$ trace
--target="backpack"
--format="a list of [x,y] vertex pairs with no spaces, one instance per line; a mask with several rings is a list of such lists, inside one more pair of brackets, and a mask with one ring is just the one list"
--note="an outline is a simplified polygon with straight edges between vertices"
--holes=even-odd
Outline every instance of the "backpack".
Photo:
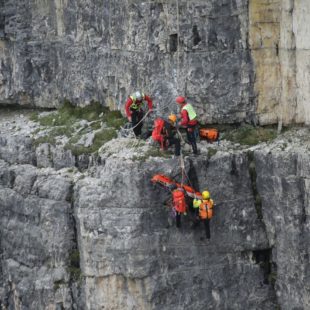
[[213,128],[208,128],[210,129],[205,128],[201,128],[199,131],[199,134],[202,139],[205,139],[209,141],[207,142],[213,142],[218,141],[219,137],[219,131],[217,129]]
[[184,191],[178,190],[174,190],[172,194],[173,196],[173,205],[176,211],[180,213],[185,213],[186,211],[186,203],[185,196],[183,192]]
[[162,149],[163,147],[164,149],[164,142],[165,138],[163,133],[163,129],[165,124],[164,120],[160,118],[156,118],[154,122],[154,128],[152,132],[152,139],[155,141],[160,143]]

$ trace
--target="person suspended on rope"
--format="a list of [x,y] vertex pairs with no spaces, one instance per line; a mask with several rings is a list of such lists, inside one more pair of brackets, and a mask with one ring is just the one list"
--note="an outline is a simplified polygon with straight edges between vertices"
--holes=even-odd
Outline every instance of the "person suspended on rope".
[[147,103],[149,112],[152,112],[153,108],[153,103],[151,97],[139,91],[135,92],[129,96],[125,104],[125,110],[128,121],[132,123],[132,125],[135,136],[140,136],[141,134],[142,129],[143,125],[143,120],[144,112],[143,107],[146,100]]
[[192,105],[186,102],[186,98],[182,96],[178,96],[176,99],[176,103],[180,105],[181,111],[181,120],[182,121],[178,122],[177,126],[185,127],[186,128],[187,138],[192,147],[193,152],[194,154],[198,154],[198,152],[196,140],[196,130],[198,123],[197,119],[197,115]]
[[213,211],[214,203],[212,199],[211,200],[209,191],[206,190],[202,192],[202,199],[194,199],[193,202],[193,206],[194,210],[198,210],[197,211],[198,218],[194,226],[195,227],[199,222],[200,221],[204,223],[205,231],[207,240],[208,239],[210,239],[210,229],[209,222],[213,215]]
[[183,189],[177,189],[172,192],[172,199],[173,207],[175,211],[176,215],[176,227],[179,228],[181,227],[181,214],[186,215],[186,212],[187,206],[184,191]]
[[153,140],[158,142],[159,143],[162,150],[166,149],[170,146],[174,145],[174,155],[176,156],[180,156],[180,141],[176,136],[175,138],[176,132],[175,126],[176,120],[176,115],[172,114],[168,116],[168,121],[164,119],[160,118],[155,119],[153,128],[152,135]]

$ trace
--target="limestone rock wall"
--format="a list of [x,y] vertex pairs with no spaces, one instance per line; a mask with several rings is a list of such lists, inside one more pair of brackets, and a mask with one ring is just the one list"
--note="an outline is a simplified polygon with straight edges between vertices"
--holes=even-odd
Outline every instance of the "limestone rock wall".
[[[180,309],[203,308],[226,309],[232,306],[234,309],[253,308],[258,304],[260,309],[272,309],[276,302],[273,286],[265,282],[264,273],[253,257],[253,251],[269,247],[264,228],[256,213],[246,154],[221,154],[213,160],[201,159],[192,163],[191,173],[197,173],[197,177],[202,184],[209,187],[219,205],[211,225],[212,241],[206,244],[203,227],[191,228],[191,214],[182,219],[182,229],[178,230],[167,209],[163,204],[169,196],[151,185],[150,180],[154,173],[158,173],[158,165],[151,162],[145,163],[125,163],[110,159],[98,172],[97,179],[87,178],[80,181],[75,189],[75,209],[78,227],[79,244],[81,253],[81,267],[86,278],[87,309]],[[179,168],[170,161],[161,164],[160,171],[169,174],[175,174]],[[140,178],[142,172],[144,177]]]
[[2,309],[72,309],[74,304],[72,280],[69,267],[70,255],[77,245],[74,230],[74,223],[72,215],[71,204],[72,185],[70,179],[59,176],[51,171],[42,171],[30,165],[10,165],[1,159],[0,164],[0,214],[1,264],[0,305]]
[[276,1],[260,0],[184,1],[113,1],[109,0],[65,1],[25,1],[1,0],[0,8],[0,104],[14,104],[43,107],[57,107],[66,99],[82,106],[94,99],[112,107],[122,109],[128,94],[139,88],[152,95],[161,114],[175,110],[174,98],[178,94],[186,94],[198,111],[202,122],[217,123],[230,123],[244,121],[258,122],[262,124],[278,123],[309,123],[309,48],[308,44],[310,5],[307,0],[292,0]]
[[309,155],[301,152],[293,153],[279,154],[275,151],[265,150],[261,150],[255,154],[255,158],[258,178],[257,183],[262,202],[263,217],[267,232],[269,242],[272,248],[273,260],[276,264],[277,268],[277,278],[276,285],[277,295],[283,309],[295,308],[306,309],[310,307],[310,289],[309,284],[310,268],[309,253],[310,245],[308,236],[310,227],[309,218],[309,212],[310,202],[309,198],[310,188],[309,172],[310,166]]
[[153,95],[158,108],[166,112],[176,109],[174,101],[176,94],[186,94],[199,110],[202,121],[217,122],[232,122],[252,119],[254,111],[253,96],[253,71],[250,53],[247,44],[248,5],[246,0],[230,1],[128,1],[98,1],[94,0],[80,1],[8,1],[0,2],[1,11],[0,38],[0,103],[7,104],[33,105],[43,107],[56,107],[66,98],[78,104],[88,104],[92,99],[114,107],[122,108],[129,93],[139,88]]
[[309,68],[309,27],[310,5],[309,1],[304,0],[300,1],[288,0],[283,1],[249,0],[249,43],[255,66],[255,93],[257,97],[257,113],[259,121],[262,124],[281,122],[288,124],[293,122],[310,124],[310,119],[309,90],[310,83],[308,66]]
[[[143,157],[143,148],[138,149],[139,158],[130,157],[124,152],[122,141],[111,140],[112,154],[108,148],[99,152],[100,159],[82,173],[73,168],[71,161],[62,163],[62,167],[42,164],[43,160],[32,160],[39,152],[22,144],[20,140],[2,136],[2,141],[9,141],[7,150],[3,145],[0,150],[0,306],[5,309],[131,309],[230,309],[307,309],[309,305],[309,161],[309,140],[296,143],[297,132],[289,146],[285,139],[243,150],[235,150],[219,145],[217,153],[211,157],[207,155],[209,146],[201,144],[202,155],[196,157],[186,156],[185,161],[186,172],[194,187],[200,190],[209,189],[216,203],[215,214],[211,222],[211,240],[206,242],[202,225],[192,228],[194,215],[189,211],[187,216],[183,217],[181,229],[177,229],[166,202],[171,194],[153,185],[150,180],[154,174],[163,173],[181,181],[179,163],[171,159]],[[307,132],[302,135],[308,138]]]

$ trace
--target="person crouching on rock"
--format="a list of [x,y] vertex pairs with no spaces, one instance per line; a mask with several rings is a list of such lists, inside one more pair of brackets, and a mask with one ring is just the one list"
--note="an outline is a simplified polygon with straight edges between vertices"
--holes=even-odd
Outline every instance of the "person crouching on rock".
[[175,127],[177,118],[175,114],[171,114],[168,118],[169,122],[165,122],[165,128],[166,132],[164,145],[167,147],[174,145],[174,156],[178,157],[180,154],[181,146],[180,139],[176,137],[176,131]]
[[173,145],[175,146],[174,151],[174,156],[180,156],[181,148],[180,140],[176,136],[175,138],[176,132],[175,125],[176,119],[176,115],[173,114],[168,117],[169,121],[166,120],[162,118],[159,118],[155,119],[152,134],[152,139],[160,144],[161,150],[166,150],[169,146]]
[[132,123],[133,130],[136,137],[140,136],[141,134],[143,123],[142,119],[143,119],[144,114],[143,107],[145,100],[147,103],[149,112],[152,112],[153,107],[153,103],[151,98],[145,94],[139,91],[136,92],[130,95],[126,102],[125,106],[125,110],[128,120],[128,121]]

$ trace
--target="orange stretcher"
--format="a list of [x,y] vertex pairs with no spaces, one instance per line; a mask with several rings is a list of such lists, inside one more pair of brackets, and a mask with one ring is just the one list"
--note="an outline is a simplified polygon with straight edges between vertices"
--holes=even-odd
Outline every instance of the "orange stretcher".
[[159,175],[154,175],[152,179],[151,180],[153,184],[158,184],[170,190],[173,189],[183,189],[189,197],[193,198],[202,199],[201,193],[194,190],[191,186],[178,183],[170,178],[164,175],[158,174]]

